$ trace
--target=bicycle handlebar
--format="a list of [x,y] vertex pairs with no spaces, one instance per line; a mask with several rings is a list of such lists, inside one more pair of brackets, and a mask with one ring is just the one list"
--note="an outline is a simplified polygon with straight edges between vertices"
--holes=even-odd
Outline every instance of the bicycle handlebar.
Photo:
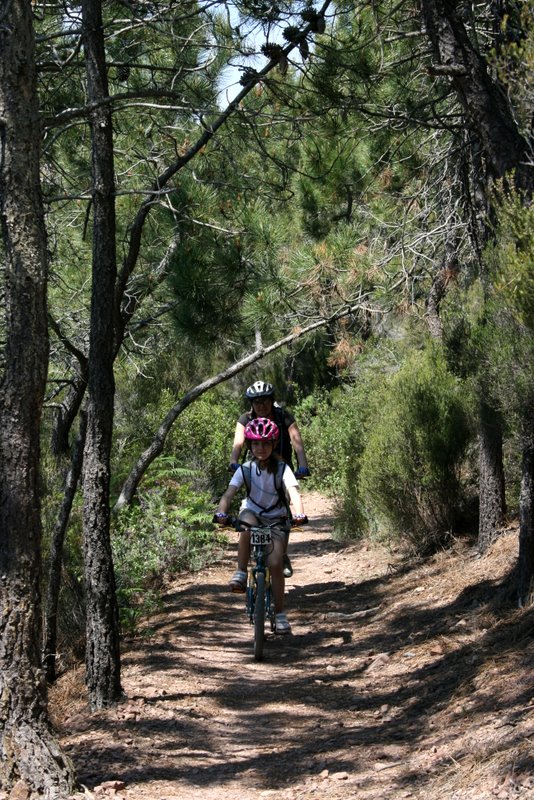
[[256,528],[273,528],[289,522],[292,528],[293,526],[307,524],[309,521],[306,515],[300,519],[296,518],[292,521],[285,518],[279,518],[275,520],[270,524],[253,524],[242,520],[238,517],[226,515],[226,518],[218,517],[215,513],[211,521],[219,525],[224,518],[224,527],[233,527],[238,531],[242,529],[242,526],[249,529]]
[[234,518],[236,530],[238,530],[243,526],[249,530],[256,529],[271,529],[276,527],[280,527],[281,524],[285,524],[287,520],[278,519],[274,521],[270,524],[252,524],[238,518]]

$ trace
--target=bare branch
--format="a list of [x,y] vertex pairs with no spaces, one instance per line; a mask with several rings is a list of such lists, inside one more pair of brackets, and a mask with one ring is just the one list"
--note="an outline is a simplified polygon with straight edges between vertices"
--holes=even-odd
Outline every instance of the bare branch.
[[125,506],[130,504],[138,486],[143,476],[150,465],[162,452],[166,438],[172,426],[178,417],[190,404],[207,391],[226,381],[252,364],[300,338],[360,309],[360,304],[343,308],[328,318],[317,320],[305,327],[298,329],[266,347],[260,347],[250,354],[244,357],[216,375],[202,382],[188,392],[170,409],[155,435],[151,445],[142,453],[125,482],[113,510],[118,511]]

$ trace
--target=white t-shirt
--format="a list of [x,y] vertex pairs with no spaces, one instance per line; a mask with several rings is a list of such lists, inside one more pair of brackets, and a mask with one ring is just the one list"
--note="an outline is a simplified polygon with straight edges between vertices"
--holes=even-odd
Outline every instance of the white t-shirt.
[[[276,488],[275,475],[265,470],[261,470],[255,461],[250,461],[251,482],[250,495],[245,498],[241,505],[241,510],[247,509],[264,518],[273,519],[287,516],[286,508],[282,501]],[[285,489],[298,486],[298,481],[290,467],[286,463],[282,477],[282,482]],[[244,485],[243,473],[241,468],[235,471],[229,485],[239,488]]]

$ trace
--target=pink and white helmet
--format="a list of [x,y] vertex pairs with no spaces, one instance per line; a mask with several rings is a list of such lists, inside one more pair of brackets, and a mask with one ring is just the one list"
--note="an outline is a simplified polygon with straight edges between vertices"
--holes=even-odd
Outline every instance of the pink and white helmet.
[[261,417],[257,417],[248,422],[245,428],[245,439],[249,441],[273,441],[279,439],[279,429],[275,422],[267,418]]

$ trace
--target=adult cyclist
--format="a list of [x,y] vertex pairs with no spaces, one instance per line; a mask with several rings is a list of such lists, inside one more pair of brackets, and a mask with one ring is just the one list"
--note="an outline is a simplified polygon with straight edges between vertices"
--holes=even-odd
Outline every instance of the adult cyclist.
[[[275,391],[272,384],[257,380],[246,389],[245,398],[251,402],[251,409],[240,416],[236,424],[230,462],[230,470],[234,472],[239,468],[239,462],[242,450],[245,443],[245,427],[252,420],[260,417],[269,419],[276,424],[280,433],[275,452],[279,454],[283,460],[293,470],[292,454],[294,450],[297,461],[297,467],[294,471],[296,478],[303,478],[310,475],[302,437],[294,416],[288,411],[275,403]],[[284,556],[284,576],[289,577],[293,574],[290,560],[285,551]]]
[[[277,426],[271,419],[258,417],[249,422],[245,429],[245,436],[250,445],[252,458],[242,469],[234,473],[226,490],[219,502],[214,521],[222,525],[227,524],[229,508],[236,493],[241,487],[246,486],[248,494],[241,505],[239,518],[250,525],[280,523],[272,529],[273,547],[268,559],[271,575],[276,618],[276,634],[290,633],[290,625],[284,612],[284,597],[283,552],[287,537],[287,508],[285,497],[286,491],[295,510],[294,520],[298,523],[307,522],[300,495],[297,488],[298,482],[292,471],[274,450],[280,434]],[[232,592],[246,592],[247,569],[250,553],[250,530],[241,530],[238,548],[238,568],[230,580],[229,587]],[[277,488],[275,476],[279,474],[282,478],[284,490],[283,496]],[[245,484],[244,470],[248,465],[250,485]]]

